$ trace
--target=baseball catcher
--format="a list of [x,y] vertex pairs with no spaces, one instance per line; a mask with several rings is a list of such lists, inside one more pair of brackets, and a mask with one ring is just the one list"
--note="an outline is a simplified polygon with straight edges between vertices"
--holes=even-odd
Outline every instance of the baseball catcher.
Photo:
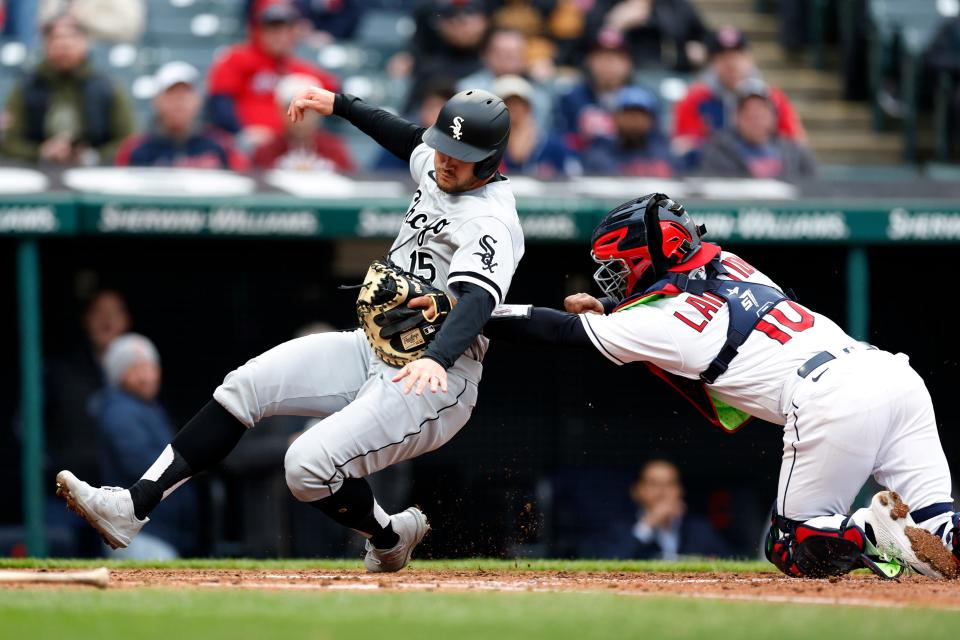
[[128,488],[92,487],[65,470],[57,475],[58,493],[115,548],[126,547],[148,521],[148,514],[178,486],[224,459],[247,430],[269,415],[293,415],[319,418],[288,448],[284,463],[287,483],[293,495],[367,538],[364,564],[370,572],[392,572],[403,568],[430,527],[424,514],[415,506],[389,516],[377,502],[365,477],[383,468],[439,448],[465,425],[476,403],[487,341],[480,331],[508,289],[525,246],[509,181],[498,171],[510,131],[510,117],[502,100],[480,89],[461,92],[445,103],[435,125],[425,130],[349,95],[313,88],[300,93],[291,103],[289,117],[299,121],[307,109],[344,118],[407,163],[418,186],[386,260],[372,264],[356,301],[360,328],[353,331],[312,335],[278,345],[229,373],[205,406],[180,431],[138,482]]
[[[501,308],[489,324],[486,334],[596,349],[615,365],[641,361],[686,398],[715,426],[732,433],[754,416],[783,426],[783,456],[776,504],[766,548],[767,558],[787,575],[813,577],[840,575],[864,566],[884,577],[897,577],[907,566],[932,577],[955,577],[959,572],[958,515],[954,513],[949,468],[940,443],[930,394],[904,354],[893,354],[854,340],[830,319],[803,306],[748,262],[700,238],[705,232],[678,203],[662,194],[651,194],[623,204],[607,214],[594,231],[591,242],[592,256],[599,265],[594,277],[605,298],[580,293],[565,299],[565,312],[544,308]],[[870,475],[889,490],[875,495],[870,506],[847,515],[859,490]]]

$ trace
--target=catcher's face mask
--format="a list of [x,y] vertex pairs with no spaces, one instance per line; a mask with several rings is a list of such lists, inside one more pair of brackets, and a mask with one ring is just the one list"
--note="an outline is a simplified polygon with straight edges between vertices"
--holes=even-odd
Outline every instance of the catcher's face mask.
[[628,294],[632,292],[636,284],[653,264],[649,259],[634,260],[612,257],[606,259],[598,257],[593,251],[591,254],[595,262],[600,265],[593,275],[594,280],[598,286],[605,294],[618,302],[624,299]]
[[605,294],[618,302],[631,293],[653,264],[649,250],[643,245],[624,250],[619,247],[630,229],[622,227],[598,237],[593,244],[591,255],[595,262],[600,265],[593,277],[598,286]]

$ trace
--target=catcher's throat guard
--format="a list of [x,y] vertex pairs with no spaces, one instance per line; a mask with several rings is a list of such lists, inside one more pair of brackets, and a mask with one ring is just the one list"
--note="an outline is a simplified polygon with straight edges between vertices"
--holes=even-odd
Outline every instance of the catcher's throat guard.
[[[396,265],[388,260],[375,260],[370,266],[361,286],[356,305],[358,320],[374,353],[389,366],[400,367],[421,357],[429,344],[436,335],[454,303],[448,295],[417,276],[403,271]],[[409,308],[408,303],[417,297],[429,297],[433,303],[427,308]]]

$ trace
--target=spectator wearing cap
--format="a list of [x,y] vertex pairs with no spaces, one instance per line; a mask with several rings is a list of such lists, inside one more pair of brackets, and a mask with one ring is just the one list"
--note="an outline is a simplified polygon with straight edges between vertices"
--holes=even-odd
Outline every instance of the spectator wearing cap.
[[198,119],[202,103],[202,99],[197,88],[200,73],[192,66],[180,60],[164,64],[154,76],[155,94],[153,101],[153,122],[147,131],[132,135],[124,141],[117,152],[115,164],[121,166],[187,167],[194,168],[246,170],[249,164],[245,157],[235,150],[224,135],[202,129]]
[[554,120],[554,130],[563,137],[568,147],[578,152],[585,148],[594,137],[612,137],[615,132],[612,116],[617,104],[617,97],[620,90],[628,84],[633,70],[633,64],[621,36],[615,32],[607,31],[599,33],[585,58],[587,77],[558,99]]
[[709,176],[768,178],[791,180],[815,176],[816,170],[815,160],[809,150],[793,141],[778,135],[776,129],[776,111],[768,89],[760,80],[754,78],[744,81],[738,89],[738,103],[736,111],[734,129],[716,131],[702,149],[701,173]]
[[701,66],[706,62],[708,30],[694,5],[688,0],[598,0],[587,15],[587,32],[614,31],[623,38],[637,67],[672,69],[681,72],[688,72]]
[[[316,112],[309,112],[298,123],[284,118],[284,132],[255,150],[253,157],[254,165],[259,169],[277,169],[353,173],[355,167],[348,148],[340,138],[322,128],[322,118]],[[291,75],[282,79],[277,85],[276,96],[277,109],[285,113],[290,103],[299,92],[313,85],[311,76]]]
[[[673,149],[678,156],[686,156],[688,164],[696,165],[697,151],[713,132],[732,127],[737,104],[736,87],[749,78],[760,78],[760,73],[753,60],[745,34],[734,28],[727,26],[719,29],[710,40],[710,65],[702,81],[690,85],[687,96],[675,106]],[[777,131],[780,137],[804,143],[806,135],[800,120],[786,95],[776,87],[768,87],[768,96],[775,109]]]
[[57,164],[96,164],[102,159],[110,159],[123,139],[131,133],[133,119],[129,100],[121,89],[109,77],[95,69],[88,59],[88,38],[82,26],[73,17],[63,14],[50,19],[42,27],[44,56],[39,65],[16,84],[9,94],[6,109],[9,119],[0,150],[7,157],[26,161]]
[[412,44],[412,81],[406,109],[411,110],[429,85],[434,82],[445,81],[455,84],[459,80],[472,74],[482,68],[481,57],[489,26],[489,20],[482,0],[432,0],[421,5],[416,14],[417,29]]
[[334,76],[297,57],[293,53],[299,39],[300,13],[291,3],[281,0],[270,0],[255,5],[248,41],[230,47],[216,60],[210,71],[208,81],[207,118],[215,126],[238,137],[238,144],[245,149],[253,149],[284,132],[284,119],[275,104],[276,85],[282,77],[292,74],[306,75],[314,78],[316,84],[330,90],[337,90],[339,84]]
[[[176,432],[166,412],[156,399],[160,389],[161,375],[160,359],[156,348],[150,340],[140,334],[128,333],[113,339],[102,359],[108,385],[97,404],[97,418],[99,426],[101,473],[125,486],[138,480],[144,469],[148,469]],[[127,549],[113,555],[131,559],[169,559],[193,551],[196,540],[190,532],[195,530],[196,501],[192,486],[181,489],[161,503],[144,542],[139,535]]]
[[511,129],[507,147],[502,163],[502,170],[506,173],[527,175],[543,179],[563,177],[582,173],[578,159],[564,144],[559,136],[552,134],[541,126],[534,116],[533,107],[534,87],[525,79],[516,75],[505,75],[496,79],[492,87],[492,92],[504,100],[510,114]]
[[581,155],[585,172],[594,175],[607,175],[661,177],[671,177],[674,172],[674,162],[670,152],[668,141],[659,128],[657,115],[658,109],[657,98],[649,91],[640,87],[625,87],[618,94],[616,110],[613,115],[615,136],[594,138]]
[[[522,76],[529,80],[527,52],[528,39],[522,31],[511,29],[495,29],[488,35],[482,58],[483,68],[457,82],[458,92],[473,88],[491,91],[496,80],[505,75]],[[536,117],[541,126],[549,127],[551,104],[550,95],[546,89],[532,82],[530,86],[532,93],[529,97]]]

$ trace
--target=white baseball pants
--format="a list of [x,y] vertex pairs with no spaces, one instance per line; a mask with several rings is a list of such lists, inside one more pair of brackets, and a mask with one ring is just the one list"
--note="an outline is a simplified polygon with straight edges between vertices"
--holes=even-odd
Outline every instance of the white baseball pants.
[[[940,503],[952,503],[950,471],[940,442],[932,401],[921,377],[909,366],[907,356],[878,350],[863,350],[844,355],[817,368],[795,387],[792,404],[784,430],[784,446],[777,501],[778,513],[793,520],[806,520],[819,516],[849,513],[852,503],[865,481],[872,475],[878,483],[899,493],[912,510]],[[920,524],[934,533],[951,515],[946,513]]]
[[361,329],[353,331],[310,335],[286,342],[254,358],[227,375],[212,397],[249,428],[265,417],[275,415],[295,415],[321,418],[290,445],[284,461],[287,484],[297,500],[309,502],[328,497],[338,490],[344,478],[366,476],[391,465],[424,454],[445,444],[466,424],[476,403],[482,368],[481,362],[465,354],[448,371],[448,392],[431,393],[428,388],[421,396],[403,394],[403,383],[391,382],[397,371],[374,356]]

